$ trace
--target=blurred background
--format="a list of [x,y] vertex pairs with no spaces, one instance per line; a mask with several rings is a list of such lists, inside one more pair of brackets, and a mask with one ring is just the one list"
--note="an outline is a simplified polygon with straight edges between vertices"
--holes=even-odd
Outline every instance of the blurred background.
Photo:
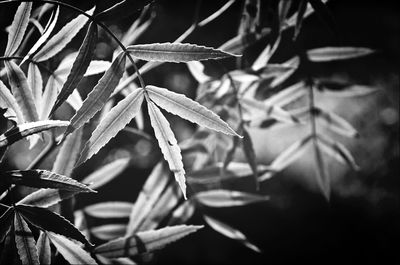
[[[306,49],[328,46],[360,46],[377,50],[376,54],[360,59],[334,63],[316,64],[300,70],[293,78],[297,78],[309,72],[318,77],[338,78],[379,89],[379,93],[367,97],[339,99],[321,99],[326,107],[349,120],[360,131],[360,139],[340,139],[353,153],[362,170],[357,174],[332,165],[333,177],[333,194],[329,204],[313,186],[311,172],[311,157],[304,157],[277,176],[262,184],[259,193],[270,196],[270,201],[239,208],[217,209],[206,208],[198,209],[188,223],[203,224],[201,213],[207,213],[241,230],[263,253],[257,253],[217,233],[207,226],[200,231],[157,252],[152,264],[293,264],[301,263],[316,264],[400,264],[399,250],[400,244],[399,115],[399,87],[400,31],[399,10],[395,1],[332,1],[327,4],[336,22],[336,32],[332,32],[317,15],[312,15],[305,20],[298,42],[291,41],[293,30],[286,31],[276,55],[272,58],[272,62],[281,62],[291,58],[299,48]],[[131,156],[130,166],[115,180],[100,190],[98,194],[80,197],[77,207],[110,200],[134,202],[138,193],[152,168],[161,157],[157,144],[137,139],[126,132],[120,132],[99,154],[75,172],[78,178],[85,176],[96,168],[116,158]],[[191,25],[195,8],[195,1],[179,0],[154,1],[152,5],[156,15],[150,28],[138,39],[137,43],[172,42]],[[237,1],[226,13],[208,25],[195,31],[185,42],[217,47],[236,35],[242,6],[241,1]],[[144,75],[145,82],[179,92],[193,98],[196,92],[197,83],[184,64],[165,64]],[[293,142],[299,132],[285,129],[279,130],[252,130],[258,162],[266,164],[272,161],[289,142]],[[11,147],[4,168],[24,168],[35,155],[34,151],[29,155],[17,156],[21,149],[27,147],[27,143],[20,143]],[[179,141],[191,136],[195,129],[193,125],[173,115],[166,115]],[[96,53],[96,58],[110,60],[115,45],[104,33],[100,33]],[[116,34],[122,34],[137,17],[138,13],[108,23]],[[205,18],[223,5],[226,1],[202,1],[199,18]],[[269,39],[263,39],[245,52],[249,62],[261,52]],[[88,9],[95,2],[104,8],[117,1],[66,1]],[[0,10],[0,25],[8,25],[12,19],[12,12],[2,6]],[[96,76],[79,85],[83,95],[97,82]],[[79,47],[79,42],[71,44],[59,59]],[[235,63],[229,59],[221,62],[229,69],[234,69]],[[6,33],[0,32],[0,48],[4,49]],[[42,168],[50,167],[54,157],[43,163]],[[65,22],[75,15],[65,10]],[[147,132],[153,134],[148,122],[144,125]],[[266,5],[274,5],[276,1],[261,1]],[[267,22],[270,14],[264,14]]]

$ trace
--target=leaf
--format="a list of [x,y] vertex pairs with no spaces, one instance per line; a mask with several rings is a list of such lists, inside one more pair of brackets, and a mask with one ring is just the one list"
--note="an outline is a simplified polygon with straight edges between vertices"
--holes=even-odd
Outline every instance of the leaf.
[[93,235],[98,239],[107,241],[124,236],[124,235],[126,231],[126,225],[122,224],[107,224],[105,225],[97,226],[90,229],[90,233]]
[[243,149],[246,159],[250,166],[253,172],[256,184],[257,189],[259,188],[258,177],[257,160],[255,151],[253,147],[253,143],[251,138],[248,132],[244,127],[243,130],[243,139],[242,143],[243,145]]
[[222,14],[233,4],[234,4],[235,0],[229,0],[229,1],[225,3],[225,4],[212,14],[205,19],[198,23],[198,26],[201,27],[205,26],[206,25],[217,18]]
[[171,217],[168,222],[168,226],[169,226],[186,223],[193,215],[196,209],[195,205],[192,200],[188,200],[186,201],[185,201],[178,207],[172,212]]
[[105,72],[111,66],[111,62],[107,61],[99,60],[91,60],[89,65],[84,75],[85,76],[90,76],[99,74]]
[[16,100],[9,90],[0,79],[0,107],[3,108],[11,109],[15,114],[17,118],[18,123],[23,123],[24,119],[20,109],[16,101]]
[[53,113],[69,96],[72,92],[78,85],[87,70],[91,60],[97,41],[97,25],[94,23],[90,23],[89,28],[83,41],[79,49],[78,54],[72,66],[72,68],[68,76],[66,81],[63,85],[60,92],[57,97],[56,101],[50,113]]
[[315,106],[312,112],[317,117],[319,122],[324,124],[325,125],[331,130],[341,135],[348,137],[355,138],[359,137],[359,134],[357,130],[348,122],[343,118],[333,112],[327,112]]
[[246,0],[243,5],[240,23],[238,31],[239,36],[240,35],[251,32],[255,32],[259,26],[260,24],[260,0]]
[[83,130],[80,129],[69,135],[63,143],[56,157],[52,170],[53,172],[67,176],[71,176],[73,170],[80,151],[81,144],[82,138]]
[[89,253],[82,249],[81,246],[74,242],[61,235],[56,234],[51,232],[46,232],[46,234],[54,245],[59,253],[71,264],[97,264],[95,260],[91,257]]
[[0,243],[3,242],[3,241],[9,232],[12,226],[12,224],[14,217],[14,209],[13,207],[9,207],[0,217]]
[[140,232],[135,235],[129,237],[125,237],[113,240],[99,246],[94,249],[95,253],[100,254],[108,258],[115,258],[135,255],[153,251],[164,247],[168,244],[178,240],[198,230],[204,226],[182,225],[167,227],[161,229],[149,231]]
[[153,169],[140,192],[131,212],[126,235],[128,236],[132,235],[137,232],[142,223],[151,211],[161,195],[162,192],[165,188],[169,178],[169,176],[163,163],[159,162]]
[[72,132],[77,129],[78,129],[87,122],[102,108],[113,91],[118,84],[123,74],[125,69],[126,57],[124,53],[120,53],[114,60],[111,66],[105,73],[84,101],[82,106],[72,118],[70,124],[65,131],[64,136],[65,137]]
[[197,81],[199,83],[204,83],[212,79],[211,78],[211,77],[205,74],[205,66],[201,62],[195,61],[190,61],[192,62],[187,62],[187,64],[188,68],[192,75]]
[[318,142],[315,137],[313,140],[314,153],[316,165],[315,170],[316,174],[316,178],[318,186],[319,186],[324,197],[329,201],[330,197],[330,175],[327,167],[322,155],[322,153],[318,144]]
[[213,130],[221,132],[230,135],[234,135],[240,137],[232,128],[217,115],[203,106],[181,94],[176,93],[166,89],[148,85],[150,86],[146,86],[146,90],[148,93],[151,100],[159,106],[169,112],[179,116],[192,122]]
[[134,206],[134,204],[128,202],[118,201],[109,201],[107,202],[103,202],[95,204],[88,206],[83,209],[84,213],[93,217],[100,218],[128,218]]
[[0,147],[8,146],[30,135],[41,132],[47,130],[59,127],[64,127],[68,126],[69,122],[68,121],[50,120],[40,121],[28,123],[21,124],[9,130],[5,133],[0,136]]
[[47,235],[42,231],[40,231],[40,234],[36,245],[38,253],[40,264],[51,264],[51,254],[50,241]]
[[60,90],[61,86],[61,85],[60,81],[58,81],[56,76],[52,75],[48,78],[45,89],[41,98],[41,101],[39,107],[39,119],[42,120],[47,120],[50,114],[51,108],[56,100],[58,91]]
[[376,93],[380,90],[379,89],[372,87],[355,84],[356,85],[353,85],[347,86],[342,89],[338,90],[334,90],[330,89],[325,85],[318,85],[318,89],[325,95],[333,97],[355,97],[366,96],[371,94]]
[[23,265],[24,264],[32,264],[39,265],[39,260],[37,251],[36,247],[36,243],[33,235],[27,224],[18,211],[15,211],[14,220],[15,238],[15,242],[18,252],[19,257]]
[[243,34],[238,35],[229,40],[219,47],[219,49],[224,51],[227,52],[236,54],[239,53],[243,53],[245,49],[259,40],[264,37],[270,34],[272,29],[268,28],[263,28],[262,27],[261,32],[251,32]]
[[[51,58],[60,52],[78,33],[85,25],[88,19],[85,15],[79,15],[74,19],[69,22],[51,38],[47,41],[43,47],[33,56],[33,60],[39,62],[47,60]],[[89,15],[93,14],[94,8],[93,8],[85,13],[89,14]]]
[[88,246],[91,246],[91,244],[79,230],[72,224],[66,219],[60,215],[49,210],[44,208],[20,204],[15,206],[18,211],[25,217],[29,222],[42,230],[49,231],[69,237],[78,241]]
[[87,192],[94,192],[93,190],[86,186],[71,178],[61,175],[45,170],[28,170],[24,171],[20,170],[13,170],[13,171],[2,172],[2,181],[12,184],[21,185],[39,188],[53,188],[72,191]]
[[119,158],[121,159],[117,159],[110,163],[98,169],[92,173],[88,176],[84,178],[81,182],[86,184],[90,186],[89,187],[93,189],[97,189],[112,180],[120,174],[126,169],[129,164],[130,160],[130,158]]
[[298,7],[296,20],[295,29],[294,33],[293,40],[296,40],[300,32],[302,26],[303,20],[305,17],[308,2],[305,0],[301,0]]
[[100,122],[92,134],[90,138],[86,144],[77,163],[79,165],[83,163],[94,155],[134,118],[139,111],[141,107],[143,101],[144,95],[144,90],[140,88],[135,90],[125,98],[119,102],[116,106],[112,108]]
[[265,105],[272,105],[276,106],[283,107],[291,103],[308,94],[308,92],[305,88],[306,84],[303,82],[299,82],[285,88],[279,92],[275,94],[263,101]]
[[254,251],[258,252],[262,252],[261,251],[258,247],[251,243],[243,233],[236,229],[228,225],[209,216],[205,215],[203,215],[203,217],[207,224],[213,229],[218,232],[227,237],[238,241]]
[[7,74],[13,95],[14,95],[23,115],[25,122],[33,122],[38,120],[38,115],[34,101],[32,92],[28,84],[26,77],[24,73],[19,66],[12,61],[5,61],[4,63],[6,68]]
[[32,90],[32,94],[34,99],[35,105],[37,105],[41,102],[42,92],[43,82],[41,73],[37,65],[33,63],[29,63],[28,69],[27,80],[28,83],[31,90]]
[[230,54],[221,50],[203,46],[199,46],[194,44],[182,43],[155,43],[151,44],[133,45],[127,47],[127,50],[135,57],[139,59],[148,61],[167,62],[173,62],[177,63],[181,62],[198,61],[214,59],[220,59],[229,57],[234,56],[238,57],[239,55]]
[[152,101],[148,100],[147,102],[150,119],[155,135],[164,158],[168,163],[170,170],[174,173],[175,179],[178,183],[180,187],[185,198],[186,197],[185,171],[183,166],[181,152],[174,135],[170,127],[169,123],[160,110]]
[[[282,62],[282,66],[286,68],[286,71],[285,71],[281,74],[275,77],[272,81],[270,85],[270,87],[274,88],[275,87],[281,84],[285,81],[296,71],[298,67],[300,62],[300,58],[297,56],[296,56],[291,59],[283,63]],[[283,0],[285,1],[287,0]]]
[[78,90],[75,89],[72,93],[68,98],[66,101],[75,111],[78,111],[82,106],[83,102],[79,93]]
[[254,203],[264,202],[270,199],[268,196],[262,196],[255,194],[248,193],[244,192],[231,190],[218,189],[214,190],[204,191],[200,192],[195,195],[195,199],[202,204],[211,207],[229,207],[242,206]]
[[23,204],[30,205],[47,208],[65,199],[68,199],[75,195],[79,193],[78,191],[69,191],[54,189],[42,189],[35,191],[30,194],[26,196],[17,203],[18,205]]
[[309,143],[312,138],[311,136],[308,136],[295,142],[291,145],[288,147],[276,157],[270,165],[270,169],[271,169],[275,172],[268,172],[264,175],[260,176],[259,181],[263,181],[270,178],[271,177],[277,172],[281,171],[287,167],[289,165],[302,156],[306,151]]
[[318,48],[307,51],[307,55],[309,60],[313,62],[326,62],[338,60],[343,60],[356,58],[368,55],[374,52],[374,50],[368,48],[358,47],[324,47],[322,48]]
[[11,56],[16,52],[20,45],[22,41],[27,27],[29,23],[29,19],[32,7],[32,2],[26,2],[20,4],[14,16],[13,22],[10,27],[8,39],[7,44],[5,51],[5,56]]
[[152,0],[121,0],[121,1],[115,4],[109,8],[99,13],[95,16],[96,19],[104,21],[112,20],[121,19],[128,16],[141,9],[145,6],[154,1]]

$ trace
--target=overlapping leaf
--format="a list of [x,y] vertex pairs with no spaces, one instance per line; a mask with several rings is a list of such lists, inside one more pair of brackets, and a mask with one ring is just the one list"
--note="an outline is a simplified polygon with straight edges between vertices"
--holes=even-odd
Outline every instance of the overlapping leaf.
[[49,207],[65,199],[68,199],[75,195],[79,193],[78,191],[69,191],[54,189],[41,189],[34,192],[33,192],[26,196],[17,203],[18,205],[22,204],[31,205],[39,207],[45,207],[43,208]]
[[15,242],[18,252],[19,257],[22,263],[22,264],[26,264],[39,265],[39,259],[36,247],[36,243],[33,235],[26,222],[22,217],[18,211],[16,211],[14,217]]
[[36,245],[38,253],[40,264],[51,264],[51,252],[50,241],[47,235],[42,231],[40,231],[40,234]]
[[10,27],[8,39],[7,44],[5,51],[5,55],[8,56],[12,55],[16,52],[20,45],[23,39],[26,29],[28,25],[32,7],[32,2],[25,2],[20,4],[14,16],[13,22]]
[[37,65],[33,63],[29,63],[28,70],[27,79],[30,89],[31,89],[34,100],[36,106],[41,102],[42,92],[43,82],[41,73]]
[[0,107],[10,109],[15,113],[18,123],[23,123],[24,119],[22,114],[20,108],[17,103],[16,100],[9,90],[0,79]]

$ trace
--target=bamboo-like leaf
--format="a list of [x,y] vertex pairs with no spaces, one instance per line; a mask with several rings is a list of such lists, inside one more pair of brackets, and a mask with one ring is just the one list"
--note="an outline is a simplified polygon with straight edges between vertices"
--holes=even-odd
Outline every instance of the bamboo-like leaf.
[[51,264],[51,252],[50,241],[47,235],[42,231],[40,231],[40,234],[36,245],[38,253],[39,260],[40,264]]
[[46,234],[49,238],[52,243],[65,259],[71,264],[97,264],[95,260],[91,257],[89,253],[82,249],[81,246],[65,237],[61,235],[50,232],[46,232]]
[[333,112],[327,112],[319,108],[315,107],[313,110],[313,114],[314,112],[318,118],[318,121],[324,124],[331,130],[341,135],[353,138],[355,138],[359,137],[359,134],[357,130],[347,121],[343,118]]
[[113,20],[120,19],[133,14],[135,12],[141,9],[145,6],[151,3],[154,0],[122,0],[109,8],[101,12],[96,15],[96,19],[105,21],[109,20]]
[[248,193],[244,192],[231,190],[218,189],[216,190],[212,190],[200,192],[195,195],[195,199],[202,204],[211,207],[228,207],[241,206],[251,204],[253,203],[264,202],[270,199],[268,196],[262,196],[255,194]]
[[307,51],[307,55],[309,60],[315,62],[325,62],[339,60],[343,60],[355,58],[365,56],[370,54],[374,52],[374,50],[368,48],[360,47],[325,47],[321,48],[318,48]]
[[284,169],[289,165],[302,156],[306,151],[309,143],[312,138],[311,136],[308,136],[295,142],[291,145],[288,147],[276,157],[270,165],[270,168],[274,171],[272,172],[268,172],[264,175],[260,176],[259,181],[263,181],[270,178],[272,176],[277,172],[278,172]]
[[8,39],[7,44],[5,51],[5,56],[11,56],[16,52],[20,45],[22,41],[27,27],[29,23],[29,19],[31,12],[32,6],[32,2],[25,2],[20,4],[14,16],[13,22],[10,27]]
[[271,30],[270,28],[263,28],[260,33],[256,32],[251,32],[244,34],[238,35],[229,40],[219,47],[219,49],[227,52],[236,54],[239,53],[243,53],[244,50],[248,47],[262,38],[270,34]]
[[81,232],[72,224],[66,219],[60,215],[49,210],[41,207],[32,206],[21,204],[15,206],[17,211],[27,220],[32,224],[38,227],[42,230],[49,231],[69,237],[78,241],[88,246],[91,246],[91,244]]
[[83,102],[81,97],[78,91],[78,90],[75,89],[72,93],[68,98],[66,101],[75,111],[78,111],[82,106]]
[[68,199],[75,195],[79,193],[78,191],[69,191],[54,189],[40,189],[26,196],[17,203],[19,205],[23,204],[46,208],[51,206],[65,199]]
[[313,141],[314,153],[316,165],[315,170],[316,175],[316,179],[318,186],[319,186],[324,197],[329,201],[330,197],[330,191],[331,193],[330,186],[330,175],[325,161],[323,158],[322,153],[320,147],[316,138],[314,138]]
[[15,242],[18,252],[19,257],[23,265],[27,264],[34,265],[39,265],[39,259],[36,247],[36,243],[33,235],[26,222],[22,217],[19,212],[20,211],[15,211],[14,220],[15,238]]
[[132,203],[119,201],[111,201],[107,202],[103,202],[95,204],[88,206],[83,209],[84,213],[97,218],[128,218],[132,210],[134,205]]
[[169,175],[163,163],[159,162],[154,168],[147,179],[133,207],[131,212],[126,235],[130,236],[137,232],[140,226],[146,217],[150,212],[159,198],[167,183],[169,178]]
[[193,215],[196,209],[194,202],[192,200],[188,200],[186,201],[185,201],[178,207],[172,212],[170,220],[168,222],[168,226],[169,226],[186,223]]
[[342,144],[327,137],[321,136],[323,135],[318,135],[318,139],[321,144],[320,143],[321,150],[337,160],[338,162],[349,165],[352,169],[356,171],[360,169],[360,168],[355,161],[350,151]]
[[204,69],[205,71],[205,66],[201,62],[195,61],[190,61],[192,62],[187,62],[187,65],[189,70],[194,78],[200,83],[204,83],[207,81],[211,80],[211,77],[205,74]]
[[234,56],[240,56],[224,52],[224,51],[208,47],[185,43],[154,43],[152,44],[132,45],[127,47],[128,51],[135,57],[139,59],[148,61],[169,62],[174,62],[176,63],[181,62],[198,61],[214,59],[220,59],[229,57]]
[[58,92],[60,89],[62,84],[61,84],[59,80],[57,80],[57,76],[51,75],[48,79],[45,89],[41,98],[41,100],[39,108],[39,116],[40,120],[45,120],[49,117],[51,110],[51,109],[55,102],[57,97]]
[[53,188],[72,191],[85,192],[95,192],[85,185],[71,178],[61,175],[45,170],[28,170],[24,171],[20,170],[13,170],[13,171],[2,172],[2,181],[12,184],[22,185],[27,186],[39,188]]
[[97,40],[97,25],[94,23],[90,23],[89,28],[85,37],[81,45],[76,58],[74,62],[71,70],[68,76],[66,81],[57,97],[57,99],[50,113],[53,113],[69,96],[72,92],[77,86],[87,70],[91,60],[92,56]]
[[150,118],[151,124],[155,133],[155,136],[158,141],[161,150],[163,154],[164,158],[168,163],[170,169],[174,174],[175,178],[179,185],[185,198],[186,198],[185,169],[184,169],[182,159],[181,152],[176,139],[170,127],[169,123],[160,110],[152,101],[148,100],[147,102],[148,106],[148,110]]
[[111,240],[124,236],[124,235],[126,231],[126,225],[122,224],[107,224],[105,225],[98,226],[90,228],[90,234],[101,240],[103,240],[107,241]]
[[282,90],[276,94],[275,94],[263,101],[265,105],[272,105],[276,106],[283,107],[291,103],[308,94],[308,92],[305,88],[306,86],[304,82],[298,82]]
[[323,85],[319,85],[318,88],[323,91],[321,92],[325,95],[335,97],[357,97],[366,96],[371,94],[376,93],[380,90],[379,89],[372,87],[360,85],[356,84],[357,85],[351,85],[342,89],[338,90],[334,90],[330,89]]
[[35,104],[38,108],[38,104],[41,102],[43,83],[42,76],[40,71],[37,65],[33,63],[29,63],[28,70],[27,78],[28,84],[31,90],[32,90],[32,94],[34,99]]
[[300,1],[297,12],[296,22],[295,29],[294,33],[293,40],[296,40],[300,32],[302,26],[303,20],[305,17],[306,12],[307,8],[308,1],[304,0],[300,0]]
[[288,69],[281,74],[274,78],[270,85],[273,88],[281,84],[289,78],[297,69],[300,63],[300,58],[297,56],[296,56],[291,59],[281,64]]
[[61,174],[66,176],[70,176],[74,168],[76,161],[78,157],[81,145],[83,130],[79,129],[74,132],[74,133],[69,135],[63,143],[58,153],[53,166],[52,171],[58,174]]
[[225,4],[212,14],[205,19],[199,22],[198,25],[200,27],[202,27],[206,25],[217,18],[222,14],[233,4],[234,4],[235,0],[229,0],[229,1],[225,3]]
[[89,93],[82,106],[72,118],[71,123],[67,128],[64,134],[64,137],[75,130],[78,129],[87,122],[102,108],[113,91],[119,82],[124,72],[125,68],[126,57],[125,53],[120,53],[114,60],[111,66],[105,73],[91,92]]
[[91,60],[89,65],[84,75],[85,76],[89,76],[99,74],[105,72],[111,66],[111,62],[107,61],[99,60]]
[[33,122],[38,120],[38,115],[34,101],[32,92],[28,84],[26,77],[24,73],[18,65],[12,61],[5,61],[5,65],[9,81],[13,95],[14,95],[23,115],[25,122]]
[[28,123],[21,124],[11,129],[5,133],[0,136],[0,147],[8,146],[30,135],[54,128],[60,127],[64,127],[68,126],[69,122],[68,121],[50,120],[40,121]]
[[9,90],[0,79],[0,107],[10,109],[15,113],[18,123],[23,123],[24,119],[19,106],[18,105],[16,100]]
[[110,163],[98,169],[92,173],[88,176],[84,178],[81,182],[87,184],[90,188],[95,189],[101,187],[107,183],[112,180],[125,170],[129,164],[130,160],[130,158],[119,158],[121,159],[117,159]]
[[167,227],[161,229],[155,230],[150,231],[140,232],[133,236],[116,239],[101,245],[95,248],[95,253],[100,254],[108,258],[115,258],[135,255],[153,251],[164,247],[168,244],[178,240],[198,230],[204,226],[182,225],[177,226]]
[[[88,19],[85,15],[80,15],[69,22],[59,31],[55,35],[49,39],[46,43],[33,57],[35,61],[39,62],[47,60],[54,56],[62,50],[77,34],[85,25]],[[93,8],[85,13],[89,14],[89,15],[93,14],[94,8]]]
[[111,109],[101,121],[86,144],[77,163],[78,165],[83,163],[94,155],[134,118],[139,111],[141,107],[143,101],[144,95],[144,89],[139,88],[118,103],[115,107]]
[[255,178],[257,189],[259,185],[258,182],[258,174],[257,163],[256,154],[253,146],[253,142],[248,132],[244,127],[243,130],[243,136],[244,136],[242,144],[243,144],[243,149],[246,159],[250,166],[253,172]]
[[211,228],[218,232],[227,237],[238,241],[254,251],[258,252],[262,252],[261,251],[258,247],[251,243],[243,233],[236,229],[228,225],[209,216],[205,215],[203,217],[204,219]]
[[11,229],[14,218],[14,209],[13,207],[9,207],[0,217],[0,243],[3,242],[3,241]]
[[240,136],[225,122],[217,115],[203,106],[181,94],[176,93],[168,90],[164,88],[160,88],[155,86],[147,86],[146,89],[149,95],[150,99],[154,102],[160,107],[172,113],[199,125],[217,131],[230,135]]

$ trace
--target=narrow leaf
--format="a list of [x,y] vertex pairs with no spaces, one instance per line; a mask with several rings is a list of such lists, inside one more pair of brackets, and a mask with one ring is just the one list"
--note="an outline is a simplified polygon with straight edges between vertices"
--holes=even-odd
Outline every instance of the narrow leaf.
[[125,170],[129,164],[130,160],[130,158],[121,158],[115,160],[104,166],[98,169],[92,173],[88,176],[84,178],[81,182],[87,184],[90,188],[95,189],[101,187],[107,183],[112,180]]
[[294,33],[293,40],[296,40],[300,33],[301,27],[302,27],[303,19],[305,18],[305,14],[307,9],[307,4],[309,3],[305,0],[300,0],[300,1],[297,12],[296,22],[295,29]]
[[13,171],[2,172],[2,181],[12,184],[21,185],[39,188],[53,188],[71,191],[86,192],[93,192],[93,190],[81,183],[71,178],[61,175],[45,170],[28,170],[24,171],[20,170],[13,170]]
[[19,205],[23,204],[46,208],[56,204],[56,203],[60,202],[65,199],[68,199],[75,195],[79,193],[78,191],[69,191],[54,189],[40,189],[26,196],[17,203]]
[[270,28],[263,28],[260,33],[258,32],[251,32],[243,34],[238,35],[229,40],[219,47],[219,49],[224,51],[227,52],[236,54],[239,53],[243,53],[245,49],[267,35],[270,34],[271,30]]
[[192,62],[187,62],[187,64],[188,68],[192,75],[200,84],[205,82],[211,80],[211,77],[205,74],[205,66],[201,62],[195,61],[190,61]]
[[27,78],[28,84],[31,90],[32,90],[32,94],[34,99],[35,104],[38,108],[39,103],[41,103],[42,92],[43,86],[43,82],[41,73],[37,65],[33,63],[29,63],[28,70]]
[[45,121],[40,121],[28,123],[21,124],[11,129],[5,133],[0,136],[0,147],[8,146],[30,135],[54,128],[61,127],[65,127],[69,125],[69,121],[47,120]]
[[202,204],[211,207],[228,207],[241,206],[251,204],[253,203],[264,202],[270,199],[268,196],[262,196],[255,194],[248,193],[244,192],[231,190],[218,189],[216,190],[212,190],[200,192],[196,194],[195,199]]
[[148,4],[149,4],[154,0],[122,0],[109,8],[101,12],[96,15],[96,19],[105,21],[110,20],[115,20],[120,19],[133,14],[135,12],[141,9]]
[[365,56],[370,54],[374,52],[374,50],[368,48],[358,47],[325,47],[321,48],[318,48],[307,51],[307,55],[309,60],[315,62],[325,62],[339,60],[343,60],[355,58]]
[[102,73],[106,71],[111,66],[111,62],[107,61],[99,60],[91,60],[89,65],[84,75],[85,76],[90,76]]
[[[84,26],[88,20],[87,16],[80,15],[69,22],[59,31],[51,38],[47,41],[45,45],[33,56],[33,59],[38,62],[44,61],[49,59],[59,53],[77,34]],[[93,14],[94,8],[86,12],[89,15]]]
[[69,237],[78,241],[88,246],[91,245],[82,233],[72,224],[66,219],[60,215],[49,210],[44,208],[20,204],[15,206],[18,211],[19,212],[32,224],[36,226],[42,230],[49,231]]
[[343,118],[333,112],[327,112],[319,108],[315,107],[313,111],[313,112],[318,118],[319,122],[324,124],[325,125],[331,130],[341,135],[353,138],[355,138],[359,137],[359,134],[357,130],[347,121]]
[[97,264],[95,260],[91,257],[89,253],[82,249],[81,246],[65,237],[51,232],[46,232],[46,234],[50,239],[52,243],[65,259],[71,264]]
[[0,243],[3,242],[3,241],[9,232],[12,226],[14,218],[14,209],[13,207],[9,207],[0,217]]
[[111,109],[101,121],[86,144],[77,163],[78,165],[81,164],[92,157],[95,154],[107,143],[134,118],[139,111],[141,107],[143,101],[144,95],[144,90],[140,88],[131,93],[125,98],[118,103],[115,107]]
[[20,45],[22,41],[27,27],[29,23],[29,19],[32,7],[32,2],[25,2],[20,4],[14,16],[14,18],[9,30],[9,34],[7,44],[5,51],[5,56],[11,56],[16,52]]
[[9,90],[0,79],[0,108],[5,108],[10,109],[15,113],[18,123],[23,123],[24,119],[19,106],[18,105],[16,100]]
[[124,53],[120,53],[114,60],[111,66],[105,73],[91,92],[89,93],[82,106],[72,118],[71,123],[67,128],[64,134],[64,137],[75,130],[78,129],[87,122],[102,108],[113,91],[119,82],[124,72],[125,68],[126,57]]
[[195,45],[196,44],[168,43],[154,43],[152,44],[132,45],[127,47],[128,51],[135,57],[139,59],[148,61],[169,62],[173,62],[177,63],[180,62],[199,61],[213,59],[220,59],[238,55],[231,54],[220,50],[208,47]]
[[261,251],[258,247],[251,243],[249,241],[245,235],[243,233],[236,229],[228,225],[209,216],[203,215],[204,219],[211,228],[218,232],[227,237],[238,241],[243,244],[247,247],[257,252],[261,252]]
[[243,143],[243,149],[246,159],[250,166],[253,172],[253,173],[256,183],[257,190],[259,187],[258,178],[258,174],[257,163],[256,154],[253,146],[253,142],[248,132],[244,127],[243,130],[243,140],[242,145]]
[[16,211],[14,216],[15,242],[18,252],[19,257],[23,265],[28,264],[32,264],[39,265],[39,259],[36,247],[36,243],[33,235],[26,222],[22,217],[18,211]]
[[305,83],[303,82],[299,82],[285,88],[276,94],[275,94],[263,101],[265,105],[273,105],[281,107],[283,107],[291,103],[308,94],[307,90],[305,88]]
[[185,198],[186,198],[185,169],[184,169],[182,159],[181,152],[176,139],[170,127],[169,123],[160,110],[152,101],[148,100],[147,102],[148,106],[148,110],[150,118],[151,124],[155,133],[155,136],[158,141],[161,150],[163,154],[164,158],[168,163],[170,169],[174,174],[175,178],[179,185]]
[[38,120],[38,115],[34,101],[32,92],[28,84],[26,77],[24,73],[19,66],[12,61],[5,61],[5,65],[8,77],[12,92],[15,97],[18,104],[22,112],[25,122],[33,122]]
[[173,211],[170,219],[168,222],[168,226],[169,226],[186,223],[193,215],[196,209],[194,202],[192,200],[188,200],[186,201],[185,201],[178,207]]
[[320,147],[316,138],[314,138],[313,141],[314,153],[316,165],[315,170],[316,175],[316,179],[318,186],[319,186],[324,197],[329,201],[330,197],[330,191],[331,193],[330,186],[330,175],[325,161],[324,160]]
[[168,244],[178,240],[202,228],[202,226],[197,226],[177,225],[179,226],[166,227],[161,229],[142,232],[140,232],[133,236],[116,239],[101,245],[95,248],[95,253],[103,255],[105,257],[110,258],[127,257],[135,255],[153,251],[164,247]]
[[58,79],[57,81],[57,76],[53,75],[50,75],[48,79],[45,89],[41,98],[41,100],[39,108],[39,116],[40,120],[44,120],[48,119],[49,116],[51,111],[51,108],[55,102],[57,97],[58,91],[59,91],[61,87],[61,83]]
[[169,112],[179,116],[192,122],[213,130],[221,132],[230,135],[240,136],[225,122],[217,115],[203,106],[181,94],[176,93],[168,90],[164,88],[160,88],[155,86],[147,86],[146,89],[149,95],[150,99],[154,102],[159,106]]
[[116,201],[111,201],[107,202],[103,202],[95,204],[88,206],[83,209],[84,213],[97,218],[128,218],[133,208],[133,204],[128,202]]
[[355,84],[357,85],[351,85],[339,90],[333,90],[323,85],[319,85],[318,88],[319,89],[323,91],[321,92],[325,95],[335,97],[357,97],[366,96],[371,94],[376,93],[380,90],[379,89],[372,87],[360,85]]
[[126,231],[126,225],[122,224],[107,224],[105,225],[98,226],[90,228],[90,234],[101,240],[103,240],[107,241],[111,240],[124,236],[124,235]]
[[51,264],[51,252],[50,241],[45,232],[41,231],[36,245],[38,253],[40,264]]
[[55,103],[50,113],[52,113],[71,95],[72,91],[76,88],[80,81],[83,77],[90,63],[95,46],[97,42],[97,25],[94,23],[90,23],[89,28],[85,37],[79,49],[78,54],[72,66],[72,68],[68,76],[66,81],[63,85]]

